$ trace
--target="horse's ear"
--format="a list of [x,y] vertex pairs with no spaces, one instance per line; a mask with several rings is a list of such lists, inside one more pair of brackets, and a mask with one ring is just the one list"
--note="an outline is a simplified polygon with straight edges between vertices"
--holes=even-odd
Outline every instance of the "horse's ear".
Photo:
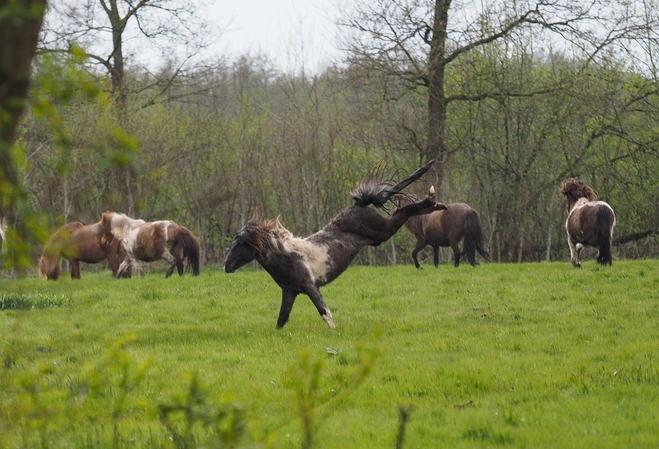
[[254,220],[258,221],[260,218],[258,212],[258,207],[255,207],[252,218],[252,220]]

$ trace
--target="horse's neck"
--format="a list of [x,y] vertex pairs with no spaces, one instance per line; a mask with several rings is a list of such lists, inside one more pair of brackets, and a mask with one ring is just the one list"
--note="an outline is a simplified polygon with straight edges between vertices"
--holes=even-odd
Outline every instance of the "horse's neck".
[[582,197],[572,202],[569,209],[571,214],[575,209],[576,209],[581,207],[586,204],[590,202],[587,198],[583,197]]

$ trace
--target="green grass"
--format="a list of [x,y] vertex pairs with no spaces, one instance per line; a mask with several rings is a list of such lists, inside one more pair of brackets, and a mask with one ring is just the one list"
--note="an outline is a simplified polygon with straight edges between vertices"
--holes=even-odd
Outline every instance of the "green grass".
[[[0,447],[183,447],[184,412],[158,418],[166,406],[194,412],[188,440],[212,448],[211,439],[231,439],[230,423],[246,424],[240,444],[290,449],[304,446],[303,422],[310,422],[316,448],[395,447],[400,407],[411,407],[403,448],[533,447],[608,448],[659,447],[659,260],[615,261],[613,267],[601,268],[588,260],[580,271],[565,263],[464,265],[455,270],[451,265],[412,267],[353,267],[322,291],[338,329],[329,329],[306,296],[299,296],[288,323],[282,330],[275,329],[281,291],[264,271],[244,269],[231,276],[207,267],[199,277],[165,278],[161,272],[127,280],[111,280],[109,272],[83,275],[83,280],[0,279]],[[194,374],[202,386],[198,391],[191,381]]]

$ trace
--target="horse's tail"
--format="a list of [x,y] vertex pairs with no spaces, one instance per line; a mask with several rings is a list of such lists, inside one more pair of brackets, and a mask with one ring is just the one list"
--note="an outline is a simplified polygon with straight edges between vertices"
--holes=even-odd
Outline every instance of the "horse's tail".
[[195,276],[199,274],[200,260],[200,243],[196,236],[191,231],[180,225],[176,238],[176,243],[183,249],[183,258],[187,257],[189,265],[190,265]]
[[478,265],[475,258],[475,252],[478,251],[481,256],[490,262],[490,255],[484,245],[484,237],[482,229],[482,226],[479,215],[475,210],[471,209],[466,213],[464,227],[463,259],[467,259],[472,266]]
[[394,196],[399,194],[408,186],[422,177],[430,168],[435,161],[433,159],[417,170],[393,186],[388,182],[380,179],[379,174],[382,168],[380,164],[376,165],[365,177],[357,188],[350,195],[351,199],[355,201],[355,205],[365,207],[371,204],[377,207],[384,208],[387,202],[391,201]]
[[38,264],[38,271],[40,276],[48,280],[58,280],[60,276],[60,265],[61,251],[55,248],[47,246],[51,241],[49,241],[44,249],[43,253],[39,259]]
[[598,263],[602,265],[612,265],[611,245],[612,229],[614,223],[612,219],[612,211],[609,207],[601,206],[598,210],[596,216],[595,230],[599,253],[597,260]]

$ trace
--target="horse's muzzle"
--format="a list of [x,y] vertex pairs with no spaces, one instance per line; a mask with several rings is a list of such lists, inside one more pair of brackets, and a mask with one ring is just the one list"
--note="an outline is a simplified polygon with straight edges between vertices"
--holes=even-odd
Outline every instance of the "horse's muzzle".
[[442,210],[447,210],[448,208],[447,206],[442,203],[436,203],[435,207],[437,211]]

